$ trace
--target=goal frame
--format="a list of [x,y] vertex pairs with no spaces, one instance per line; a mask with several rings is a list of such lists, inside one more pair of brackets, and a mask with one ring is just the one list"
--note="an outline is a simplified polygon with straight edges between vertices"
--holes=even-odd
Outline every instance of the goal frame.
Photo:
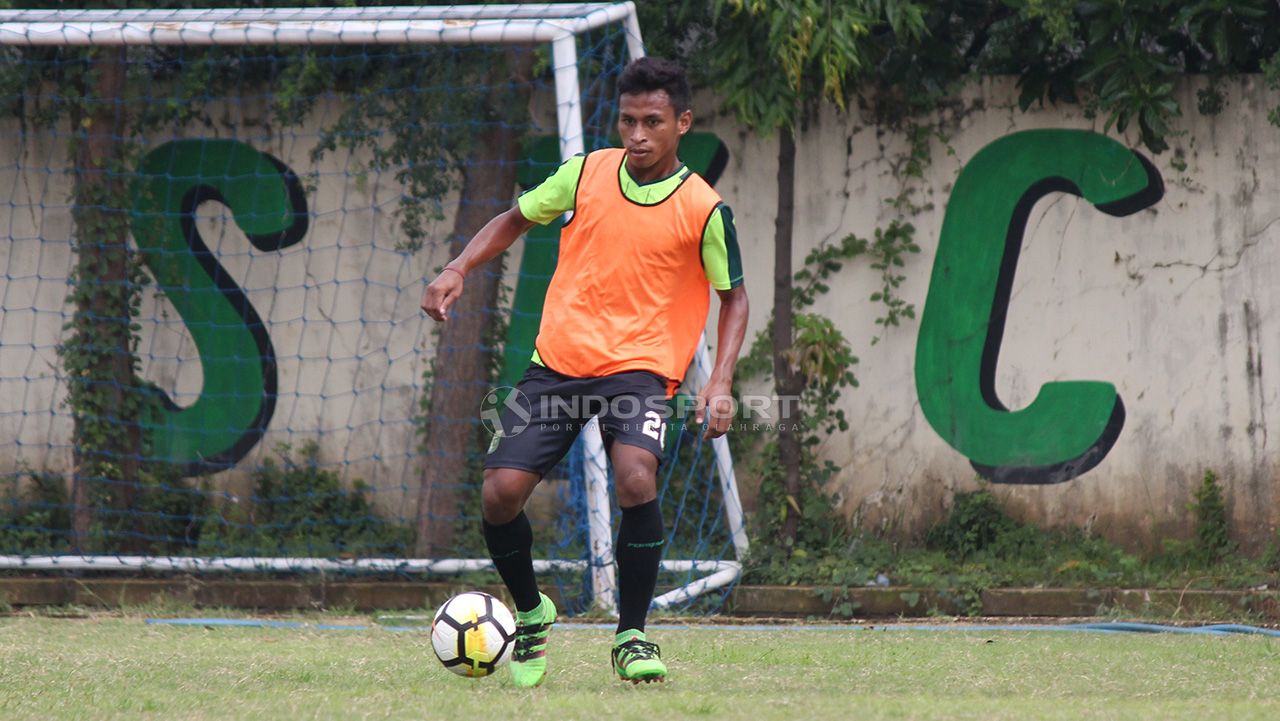
[[[576,36],[613,23],[623,24],[629,59],[644,57],[644,47],[634,1],[621,2],[545,3],[490,5],[236,9],[232,8],[169,10],[0,10],[0,45],[25,46],[396,44],[551,44],[560,155],[564,160],[585,151]],[[0,554],[0,569],[49,570],[222,572],[227,571],[331,571],[448,574],[493,569],[489,559],[351,559],[248,557],[185,557],[90,555],[21,556]],[[607,460],[597,421],[593,418],[584,430],[586,496],[590,558],[586,560],[534,559],[535,570],[590,570],[594,606],[616,615],[617,580],[614,560]],[[665,608],[728,585],[740,577],[748,543],[728,439],[721,437],[712,440],[727,525],[736,560],[667,559],[661,562],[664,571],[707,574],[654,598],[654,607]],[[704,330],[687,377],[690,390],[705,387],[711,367]]]

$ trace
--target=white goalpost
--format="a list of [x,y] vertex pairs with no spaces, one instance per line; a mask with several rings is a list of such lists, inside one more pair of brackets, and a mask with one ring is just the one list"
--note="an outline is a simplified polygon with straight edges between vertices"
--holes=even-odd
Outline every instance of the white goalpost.
[[[645,54],[634,2],[590,2],[416,7],[139,10],[0,10],[0,46],[226,45],[447,44],[551,44],[560,156],[563,160],[586,151],[577,38],[583,33],[617,23],[623,27],[628,55],[632,60]],[[123,571],[154,570],[188,572],[238,571],[352,571],[445,574],[492,569],[488,559],[185,557],[113,555],[0,555],[0,569]],[[607,460],[597,421],[592,420],[585,431],[585,469],[589,560],[536,559],[535,570],[589,571],[591,592],[596,607],[616,613],[616,582]],[[723,501],[724,521],[736,558],[717,560],[669,559],[661,562],[665,571],[700,575],[697,579],[654,598],[654,605],[663,609],[733,583],[740,576],[748,542],[728,441],[722,437],[712,441],[715,471]],[[688,376],[686,389],[695,392],[706,384],[711,366],[704,332]]]

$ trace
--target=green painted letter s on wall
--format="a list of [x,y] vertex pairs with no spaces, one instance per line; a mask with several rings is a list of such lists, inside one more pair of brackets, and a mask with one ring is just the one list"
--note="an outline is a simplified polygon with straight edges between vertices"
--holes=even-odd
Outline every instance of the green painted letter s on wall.
[[1141,155],[1100,134],[1075,130],[1033,130],[1004,136],[979,151],[961,172],[948,202],[918,339],[915,369],[917,390],[925,417],[946,442],[966,456],[981,475],[997,483],[1059,483],[1081,475],[1097,465],[1114,444],[1124,424],[1124,405],[1112,384],[1099,381],[1046,382],[1030,406],[1010,412],[995,393],[995,375],[1013,281],[1027,219],[1038,198],[1059,191],[1081,196],[1107,214],[1123,217],[1154,204],[1164,194],[1159,172]]
[[278,160],[237,140],[179,140],[156,147],[142,159],[133,189],[132,233],[147,267],[191,334],[202,364],[204,383],[199,398],[183,409],[160,390],[161,409],[147,426],[151,458],[175,465],[189,475],[224,469],[236,463],[258,442],[273,415],[277,392],[276,357],[267,329],[243,290],[235,283],[197,231],[194,212],[202,202],[213,201],[226,205],[252,245],[260,251],[277,251],[300,241],[308,228],[306,198],[294,173]]

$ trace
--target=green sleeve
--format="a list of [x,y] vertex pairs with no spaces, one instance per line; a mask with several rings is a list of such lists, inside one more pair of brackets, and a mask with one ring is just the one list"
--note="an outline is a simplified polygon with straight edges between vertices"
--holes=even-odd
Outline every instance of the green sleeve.
[[743,275],[741,257],[731,209],[721,202],[712,212],[704,230],[701,249],[702,262],[707,279],[716,290],[727,290],[741,286],[743,282]]
[[578,183],[582,172],[585,156],[580,154],[574,156],[563,162],[557,170],[543,182],[519,196],[518,205],[522,214],[526,219],[544,226],[567,211],[573,210]]

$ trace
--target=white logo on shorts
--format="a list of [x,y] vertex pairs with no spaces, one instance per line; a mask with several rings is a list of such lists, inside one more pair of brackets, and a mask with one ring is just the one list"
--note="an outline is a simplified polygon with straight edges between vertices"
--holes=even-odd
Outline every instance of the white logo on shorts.
[[[515,387],[503,386],[489,391],[482,400],[480,415],[481,422],[490,433],[498,437],[512,437],[519,434],[529,426],[531,417],[530,403],[525,395]],[[508,411],[505,427],[503,415],[504,411]]]

